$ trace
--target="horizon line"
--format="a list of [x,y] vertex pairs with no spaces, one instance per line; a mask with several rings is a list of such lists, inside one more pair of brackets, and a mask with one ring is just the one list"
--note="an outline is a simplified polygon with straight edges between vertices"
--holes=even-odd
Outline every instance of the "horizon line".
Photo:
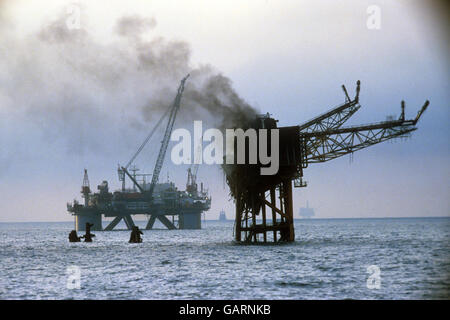
[[[427,218],[450,218],[450,215],[444,215],[442,216],[418,216],[396,217],[320,217],[304,218],[294,217],[294,220],[332,220],[330,219],[338,220],[361,219],[413,219],[418,218],[416,219]],[[68,223],[74,221],[0,221],[0,223]],[[208,221],[221,221],[218,219],[205,219]],[[145,222],[149,220],[134,220],[137,222]],[[225,222],[229,221],[230,222],[234,221],[234,219],[226,219]],[[256,220],[261,220],[260,218]],[[108,219],[104,221],[109,221]]]

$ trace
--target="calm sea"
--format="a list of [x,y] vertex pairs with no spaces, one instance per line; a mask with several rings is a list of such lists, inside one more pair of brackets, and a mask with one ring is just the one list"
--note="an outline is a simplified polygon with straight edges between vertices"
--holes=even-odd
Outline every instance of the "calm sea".
[[0,299],[435,299],[450,299],[450,218],[407,218],[403,219],[358,219],[296,220],[296,243],[280,245],[238,245],[233,243],[233,222],[206,221],[202,230],[144,230],[143,244],[128,244],[129,231],[97,232],[93,243],[68,243],[68,235],[74,223],[0,223]]

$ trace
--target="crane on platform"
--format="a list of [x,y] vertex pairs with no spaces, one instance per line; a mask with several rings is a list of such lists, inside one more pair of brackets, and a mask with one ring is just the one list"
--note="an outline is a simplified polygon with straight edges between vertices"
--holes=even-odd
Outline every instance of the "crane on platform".
[[[236,207],[235,241],[258,242],[262,233],[264,243],[268,240],[270,234],[274,242],[281,241],[295,241],[294,228],[292,189],[292,180],[295,187],[307,187],[303,179],[303,171],[310,164],[325,162],[391,139],[408,136],[417,129],[416,125],[429,104],[428,99],[424,104],[414,119],[405,120],[405,102],[401,102],[401,116],[396,120],[389,120],[365,125],[341,127],[347,120],[360,109],[359,99],[360,81],[357,81],[356,94],[354,98],[350,98],[344,85],[342,86],[345,96],[345,102],[341,105],[298,126],[276,128],[276,121],[271,121],[274,125],[273,129],[280,129],[280,168],[278,174],[274,176],[259,176],[259,166],[253,167],[242,165],[231,165],[224,166],[231,193],[235,199]],[[272,224],[268,223],[266,219],[266,209],[272,209]],[[258,224],[255,217],[261,213],[262,223]]]
[[[148,142],[152,137],[161,124],[169,114],[171,110],[169,107],[161,117],[140,146],[136,152],[123,168],[119,165],[118,169],[118,173],[119,179],[122,183],[122,191],[126,190],[125,189],[125,170],[128,170],[128,169],[135,160],[140,153],[144,148]],[[124,167],[125,169],[124,171],[123,169]]]
[[[150,204],[153,200],[153,194],[155,187],[159,180],[159,176],[163,165],[165,156],[173,129],[176,117],[180,107],[181,98],[184,90],[185,83],[189,76],[189,74],[182,79],[175,98],[171,108],[167,109],[155,126],[148,135],[133,156],[124,167],[119,165],[118,172],[119,178],[122,183],[122,190],[125,190],[125,175],[129,178],[141,193],[143,193]],[[129,173],[128,169],[151,138],[157,129],[167,116],[169,117],[159,151],[158,155],[152,175],[152,179],[148,190],[146,190],[136,181],[135,176]],[[163,215],[156,216],[149,213],[149,220],[146,227],[149,230],[157,218],[169,229],[175,229],[175,226]],[[106,229],[111,229],[123,218],[128,224],[133,225],[131,218],[128,214],[122,217],[118,216]]]

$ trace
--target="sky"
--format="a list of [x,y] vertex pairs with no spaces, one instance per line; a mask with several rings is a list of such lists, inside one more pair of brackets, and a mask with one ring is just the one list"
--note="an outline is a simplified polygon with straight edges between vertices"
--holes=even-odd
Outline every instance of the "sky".
[[[382,121],[389,115],[399,116],[401,99],[406,101],[406,118],[413,118],[426,100],[431,104],[418,125],[419,129],[408,139],[386,142],[329,162],[311,165],[303,172],[308,188],[294,189],[294,214],[308,201],[320,218],[449,216],[450,167],[449,130],[449,64],[448,9],[443,1],[265,1],[46,1],[0,1],[0,222],[19,221],[70,221],[74,219],[66,211],[66,203],[79,198],[84,168],[88,169],[92,190],[105,179],[114,190],[120,187],[116,172],[118,163],[126,163],[154,125],[162,106],[172,100],[179,81],[186,71],[195,70],[193,77],[200,82],[202,75],[220,75],[229,79],[234,94],[261,113],[268,112],[279,121],[278,126],[298,125],[343,102],[342,83],[353,96],[356,81],[361,80],[360,110],[348,121],[349,125]],[[223,208],[231,219],[234,209],[222,171],[218,166],[200,166],[198,176],[212,194],[212,208],[206,215],[207,219],[216,219]],[[174,126],[192,128],[192,121],[207,118],[214,124],[215,114],[206,109],[192,107],[188,100]],[[168,156],[160,180],[171,179],[182,190],[187,180],[187,165],[173,166]],[[153,168],[162,131],[136,160],[142,171],[150,172]],[[369,29],[367,24],[373,4],[379,8],[379,29]],[[74,25],[74,10],[81,13]]]

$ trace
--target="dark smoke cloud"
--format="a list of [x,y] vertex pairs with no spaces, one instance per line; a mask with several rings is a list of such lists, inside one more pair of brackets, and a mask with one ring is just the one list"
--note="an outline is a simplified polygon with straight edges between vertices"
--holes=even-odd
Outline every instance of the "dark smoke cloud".
[[255,119],[256,111],[238,95],[232,86],[231,80],[221,74],[212,74],[208,73],[208,75],[198,88],[193,86],[189,87],[185,94],[185,98],[191,104],[199,106],[207,111],[212,115],[218,115],[221,119],[220,129],[239,127],[247,127],[249,122]]
[[[24,122],[31,127],[37,127],[41,136],[50,143],[63,142],[69,151],[77,154],[88,152],[116,153],[119,147],[126,152],[132,150],[150,128],[152,124],[172,102],[181,78],[190,72],[191,76],[187,83],[177,126],[189,125],[192,120],[204,120],[212,126],[225,127],[236,127],[254,117],[257,112],[236,93],[230,80],[210,66],[192,67],[190,46],[186,42],[169,40],[156,36],[149,40],[143,40],[144,33],[154,32],[156,21],[153,17],[126,16],[118,20],[108,43],[100,43],[85,29],[68,29],[65,10],[58,19],[45,23],[37,33],[25,39],[17,39],[8,35],[10,30],[0,30],[0,46],[9,50],[0,55],[0,97],[4,110],[20,110]],[[104,142],[114,140],[114,144]]]

